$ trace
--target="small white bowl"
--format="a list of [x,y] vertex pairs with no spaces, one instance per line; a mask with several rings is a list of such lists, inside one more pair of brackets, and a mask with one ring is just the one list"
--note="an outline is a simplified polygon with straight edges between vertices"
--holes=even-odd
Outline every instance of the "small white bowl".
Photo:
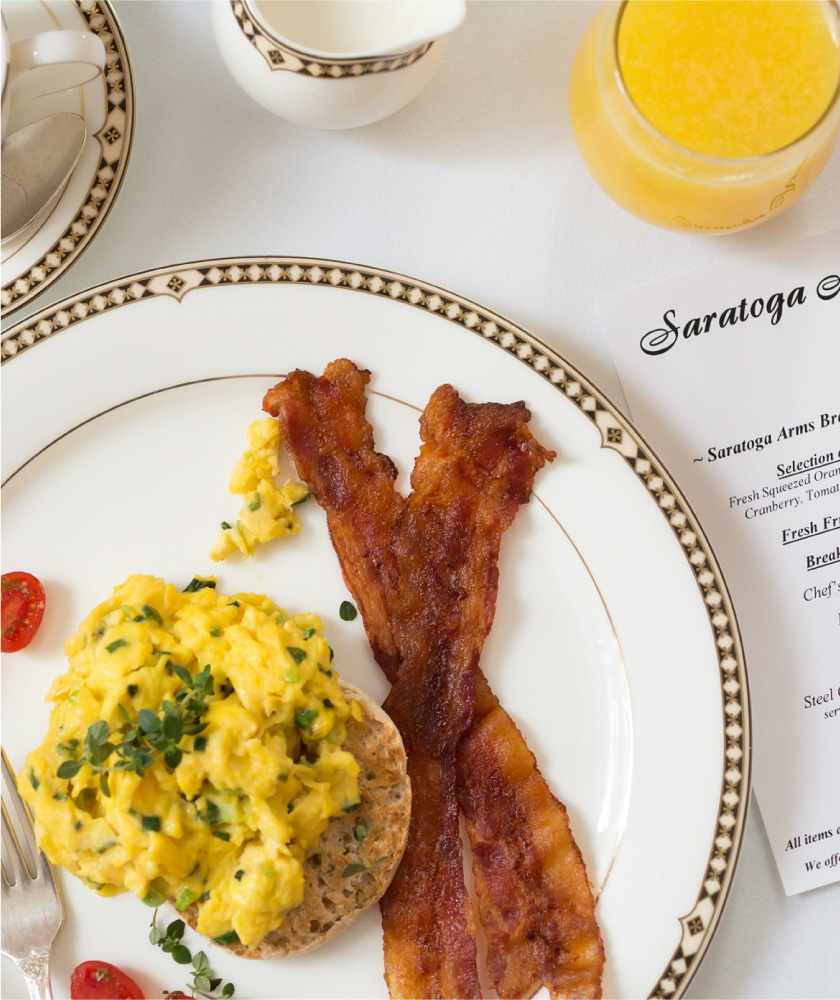
[[330,129],[357,127],[383,119],[411,101],[432,77],[442,57],[449,35],[462,23],[466,10],[465,0],[217,0],[211,5],[215,38],[229,71],[247,94],[272,113],[299,124]]

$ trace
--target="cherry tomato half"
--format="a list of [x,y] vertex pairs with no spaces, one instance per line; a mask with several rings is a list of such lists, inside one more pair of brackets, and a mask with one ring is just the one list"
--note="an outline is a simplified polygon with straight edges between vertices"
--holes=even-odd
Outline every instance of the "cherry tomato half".
[[77,966],[71,977],[70,986],[71,1000],[144,1000],[144,995],[140,988],[133,980],[114,965],[101,961],[86,961]]
[[40,626],[45,606],[45,596],[43,587],[37,578],[26,572],[14,572],[2,575],[2,652],[12,652],[20,650],[28,645]]

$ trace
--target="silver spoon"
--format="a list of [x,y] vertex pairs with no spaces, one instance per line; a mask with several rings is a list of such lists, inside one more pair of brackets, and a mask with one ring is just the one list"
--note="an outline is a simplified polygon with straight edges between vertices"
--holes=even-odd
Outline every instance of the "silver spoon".
[[2,177],[2,208],[0,212],[3,244],[46,216],[53,208],[61,195],[78,161],[85,143],[86,129],[84,121],[77,113],[60,112],[35,122],[8,136],[2,144],[2,157],[0,161]]

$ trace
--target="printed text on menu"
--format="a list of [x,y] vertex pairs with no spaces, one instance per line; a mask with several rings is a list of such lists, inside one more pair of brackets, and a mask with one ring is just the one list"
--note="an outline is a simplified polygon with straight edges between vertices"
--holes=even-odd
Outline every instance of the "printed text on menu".
[[654,446],[692,504],[722,564],[745,645],[753,713],[755,792],[786,892],[791,894],[840,880],[840,785],[835,776],[840,754],[840,230],[814,238],[615,297],[601,304],[605,328],[634,420]]

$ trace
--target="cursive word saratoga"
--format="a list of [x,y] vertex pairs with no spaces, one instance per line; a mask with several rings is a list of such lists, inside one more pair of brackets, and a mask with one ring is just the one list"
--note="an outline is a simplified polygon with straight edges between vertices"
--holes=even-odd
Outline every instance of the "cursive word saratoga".
[[[676,309],[667,309],[663,315],[664,326],[648,331],[640,340],[640,350],[649,355],[658,355],[667,352],[682,338],[686,340],[704,333],[709,333],[713,327],[722,329],[765,316],[769,317],[771,325],[777,325],[781,320],[785,310],[804,304],[807,298],[805,287],[800,285],[788,292],[775,292],[765,299],[758,297],[749,302],[743,297],[739,304],[727,306],[719,312],[715,311],[690,318],[683,325],[677,322]],[[815,293],[821,301],[832,301],[840,292],[840,275],[827,275],[816,286]]]

